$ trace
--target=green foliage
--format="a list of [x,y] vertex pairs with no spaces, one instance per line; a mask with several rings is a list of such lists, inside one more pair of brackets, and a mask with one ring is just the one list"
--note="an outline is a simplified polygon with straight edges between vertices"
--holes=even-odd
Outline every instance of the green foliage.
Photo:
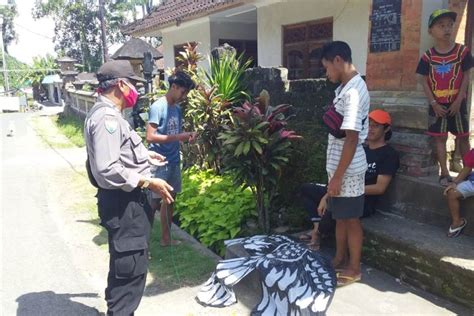
[[46,75],[55,73],[59,71],[59,69],[54,57],[48,54],[43,57],[39,56],[33,57],[33,62],[31,66],[26,67],[26,70],[23,74],[22,80],[30,82],[33,88],[33,98],[38,101],[39,97],[39,92],[41,87],[41,83],[43,79]]
[[2,27],[3,38],[4,50],[8,55],[8,47],[15,39],[16,41],[17,35],[15,30],[14,21],[15,17],[18,15],[17,8],[16,4],[14,0],[9,0],[6,5],[0,5],[0,14],[3,18]]
[[[41,1],[37,0],[33,12],[33,17],[37,19],[44,17],[51,17],[55,23],[55,35],[54,40],[56,50],[63,54],[76,59],[84,65],[84,70],[89,72],[96,71],[102,63],[102,49],[99,14],[99,8],[97,0],[51,0]],[[119,43],[125,40],[120,30],[121,26],[129,22],[127,18],[131,12],[136,17],[136,9],[135,4],[142,5],[148,9],[151,9],[151,2],[138,0],[134,1],[116,0],[118,1],[104,1],[106,5],[105,10],[105,17],[107,28],[107,33],[106,37],[108,44]]]
[[210,170],[199,170],[195,168],[191,168],[183,172],[182,178],[183,184],[183,189],[176,202],[176,211],[179,216],[181,228],[185,229],[189,233],[199,239],[201,243],[213,249],[222,256],[224,252],[224,240],[237,237],[241,231],[242,223],[247,219],[255,215],[255,206],[253,196],[249,189],[245,189],[241,187],[236,188],[232,181],[232,177],[228,175],[217,176]]
[[[7,66],[6,68],[10,70],[17,70],[15,71],[11,71],[6,74],[8,74],[9,86],[10,90],[24,87],[28,85],[27,81],[24,77],[24,73],[27,69],[27,65],[24,63],[11,56],[6,54],[6,60]],[[0,74],[0,85],[4,87],[4,78],[3,74]]]
[[258,104],[245,103],[242,107],[235,108],[234,113],[237,120],[235,125],[228,127],[219,137],[223,142],[224,167],[233,172],[236,183],[252,188],[256,199],[260,229],[268,233],[270,229],[270,223],[269,206],[277,192],[278,184],[283,167],[287,165],[292,150],[290,140],[301,137],[290,131],[285,129],[289,116],[285,115],[292,106],[284,104],[274,107],[269,106],[263,100],[268,100],[268,97],[262,98],[267,94],[262,93]]
[[251,63],[251,60],[243,61],[243,54],[237,57],[232,54],[224,54],[219,58],[210,58],[210,70],[204,74],[207,79],[206,83],[208,87],[216,87],[217,93],[220,97],[224,105],[231,104],[239,104],[246,100],[250,99],[249,95],[246,93],[247,87],[247,83],[245,79],[245,72],[249,67]]
[[73,144],[79,147],[85,146],[84,136],[83,135],[84,125],[84,121],[79,119],[74,116],[68,116],[60,114],[56,122],[58,128],[60,132],[66,136]]
[[217,173],[221,173],[222,167],[222,144],[218,137],[225,127],[232,124],[232,106],[239,105],[250,97],[246,94],[245,71],[250,66],[250,61],[243,61],[242,55],[238,57],[234,54],[225,54],[218,58],[210,58],[210,71],[198,70],[197,64],[202,58],[197,51],[197,44],[188,44],[178,59],[185,71],[189,73],[197,84],[197,88],[189,93],[188,100],[184,111],[185,115],[186,128],[196,131],[198,135],[196,146],[188,146],[186,161],[190,161],[204,168],[211,168]]

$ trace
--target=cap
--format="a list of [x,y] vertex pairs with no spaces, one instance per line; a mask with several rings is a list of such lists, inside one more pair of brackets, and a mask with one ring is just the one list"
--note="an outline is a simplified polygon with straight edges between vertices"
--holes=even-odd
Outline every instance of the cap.
[[433,11],[429,19],[428,27],[431,28],[434,23],[439,19],[447,16],[452,18],[454,22],[455,20],[456,22],[457,15],[458,14],[454,12],[446,9],[440,9]]
[[374,121],[379,124],[386,124],[391,125],[391,118],[389,113],[385,111],[378,109],[369,113],[369,119],[371,119]]
[[134,73],[133,68],[131,64],[128,60],[114,60],[104,63],[98,70],[96,75],[99,82],[120,78],[126,78],[137,81],[146,82],[144,78],[138,76]]

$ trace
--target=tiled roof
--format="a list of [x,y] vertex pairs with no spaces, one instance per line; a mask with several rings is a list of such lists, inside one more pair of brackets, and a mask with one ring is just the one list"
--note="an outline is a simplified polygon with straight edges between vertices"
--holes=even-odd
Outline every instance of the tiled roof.
[[127,35],[140,35],[154,29],[160,29],[167,26],[175,25],[187,20],[207,15],[214,12],[237,6],[243,3],[245,0],[164,0],[161,4],[154,9],[154,11],[144,18],[136,21],[123,27],[122,32]]

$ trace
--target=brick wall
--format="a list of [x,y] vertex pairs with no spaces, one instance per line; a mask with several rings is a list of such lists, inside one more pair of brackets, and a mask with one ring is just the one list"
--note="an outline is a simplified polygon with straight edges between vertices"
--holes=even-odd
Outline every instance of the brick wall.
[[383,90],[388,91],[411,90],[416,89],[417,82],[415,72],[419,57],[420,38],[422,1],[416,0],[402,0],[401,21],[401,46],[400,51],[393,52],[373,53],[369,52],[367,62],[367,69],[366,73],[369,90]]

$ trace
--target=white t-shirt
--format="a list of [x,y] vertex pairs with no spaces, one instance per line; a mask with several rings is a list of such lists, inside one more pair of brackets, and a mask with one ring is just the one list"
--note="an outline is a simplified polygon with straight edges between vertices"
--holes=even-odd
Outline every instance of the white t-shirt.
[[[341,129],[346,130],[351,130],[359,132],[359,139],[353,159],[346,171],[345,175],[355,175],[365,173],[367,166],[365,152],[362,146],[368,134],[368,116],[370,105],[370,97],[365,82],[358,73],[344,86],[340,85],[335,91],[336,96],[333,101],[336,111],[344,116]],[[326,171],[333,176],[339,163],[345,139],[345,138],[338,139],[329,134],[328,139]]]

